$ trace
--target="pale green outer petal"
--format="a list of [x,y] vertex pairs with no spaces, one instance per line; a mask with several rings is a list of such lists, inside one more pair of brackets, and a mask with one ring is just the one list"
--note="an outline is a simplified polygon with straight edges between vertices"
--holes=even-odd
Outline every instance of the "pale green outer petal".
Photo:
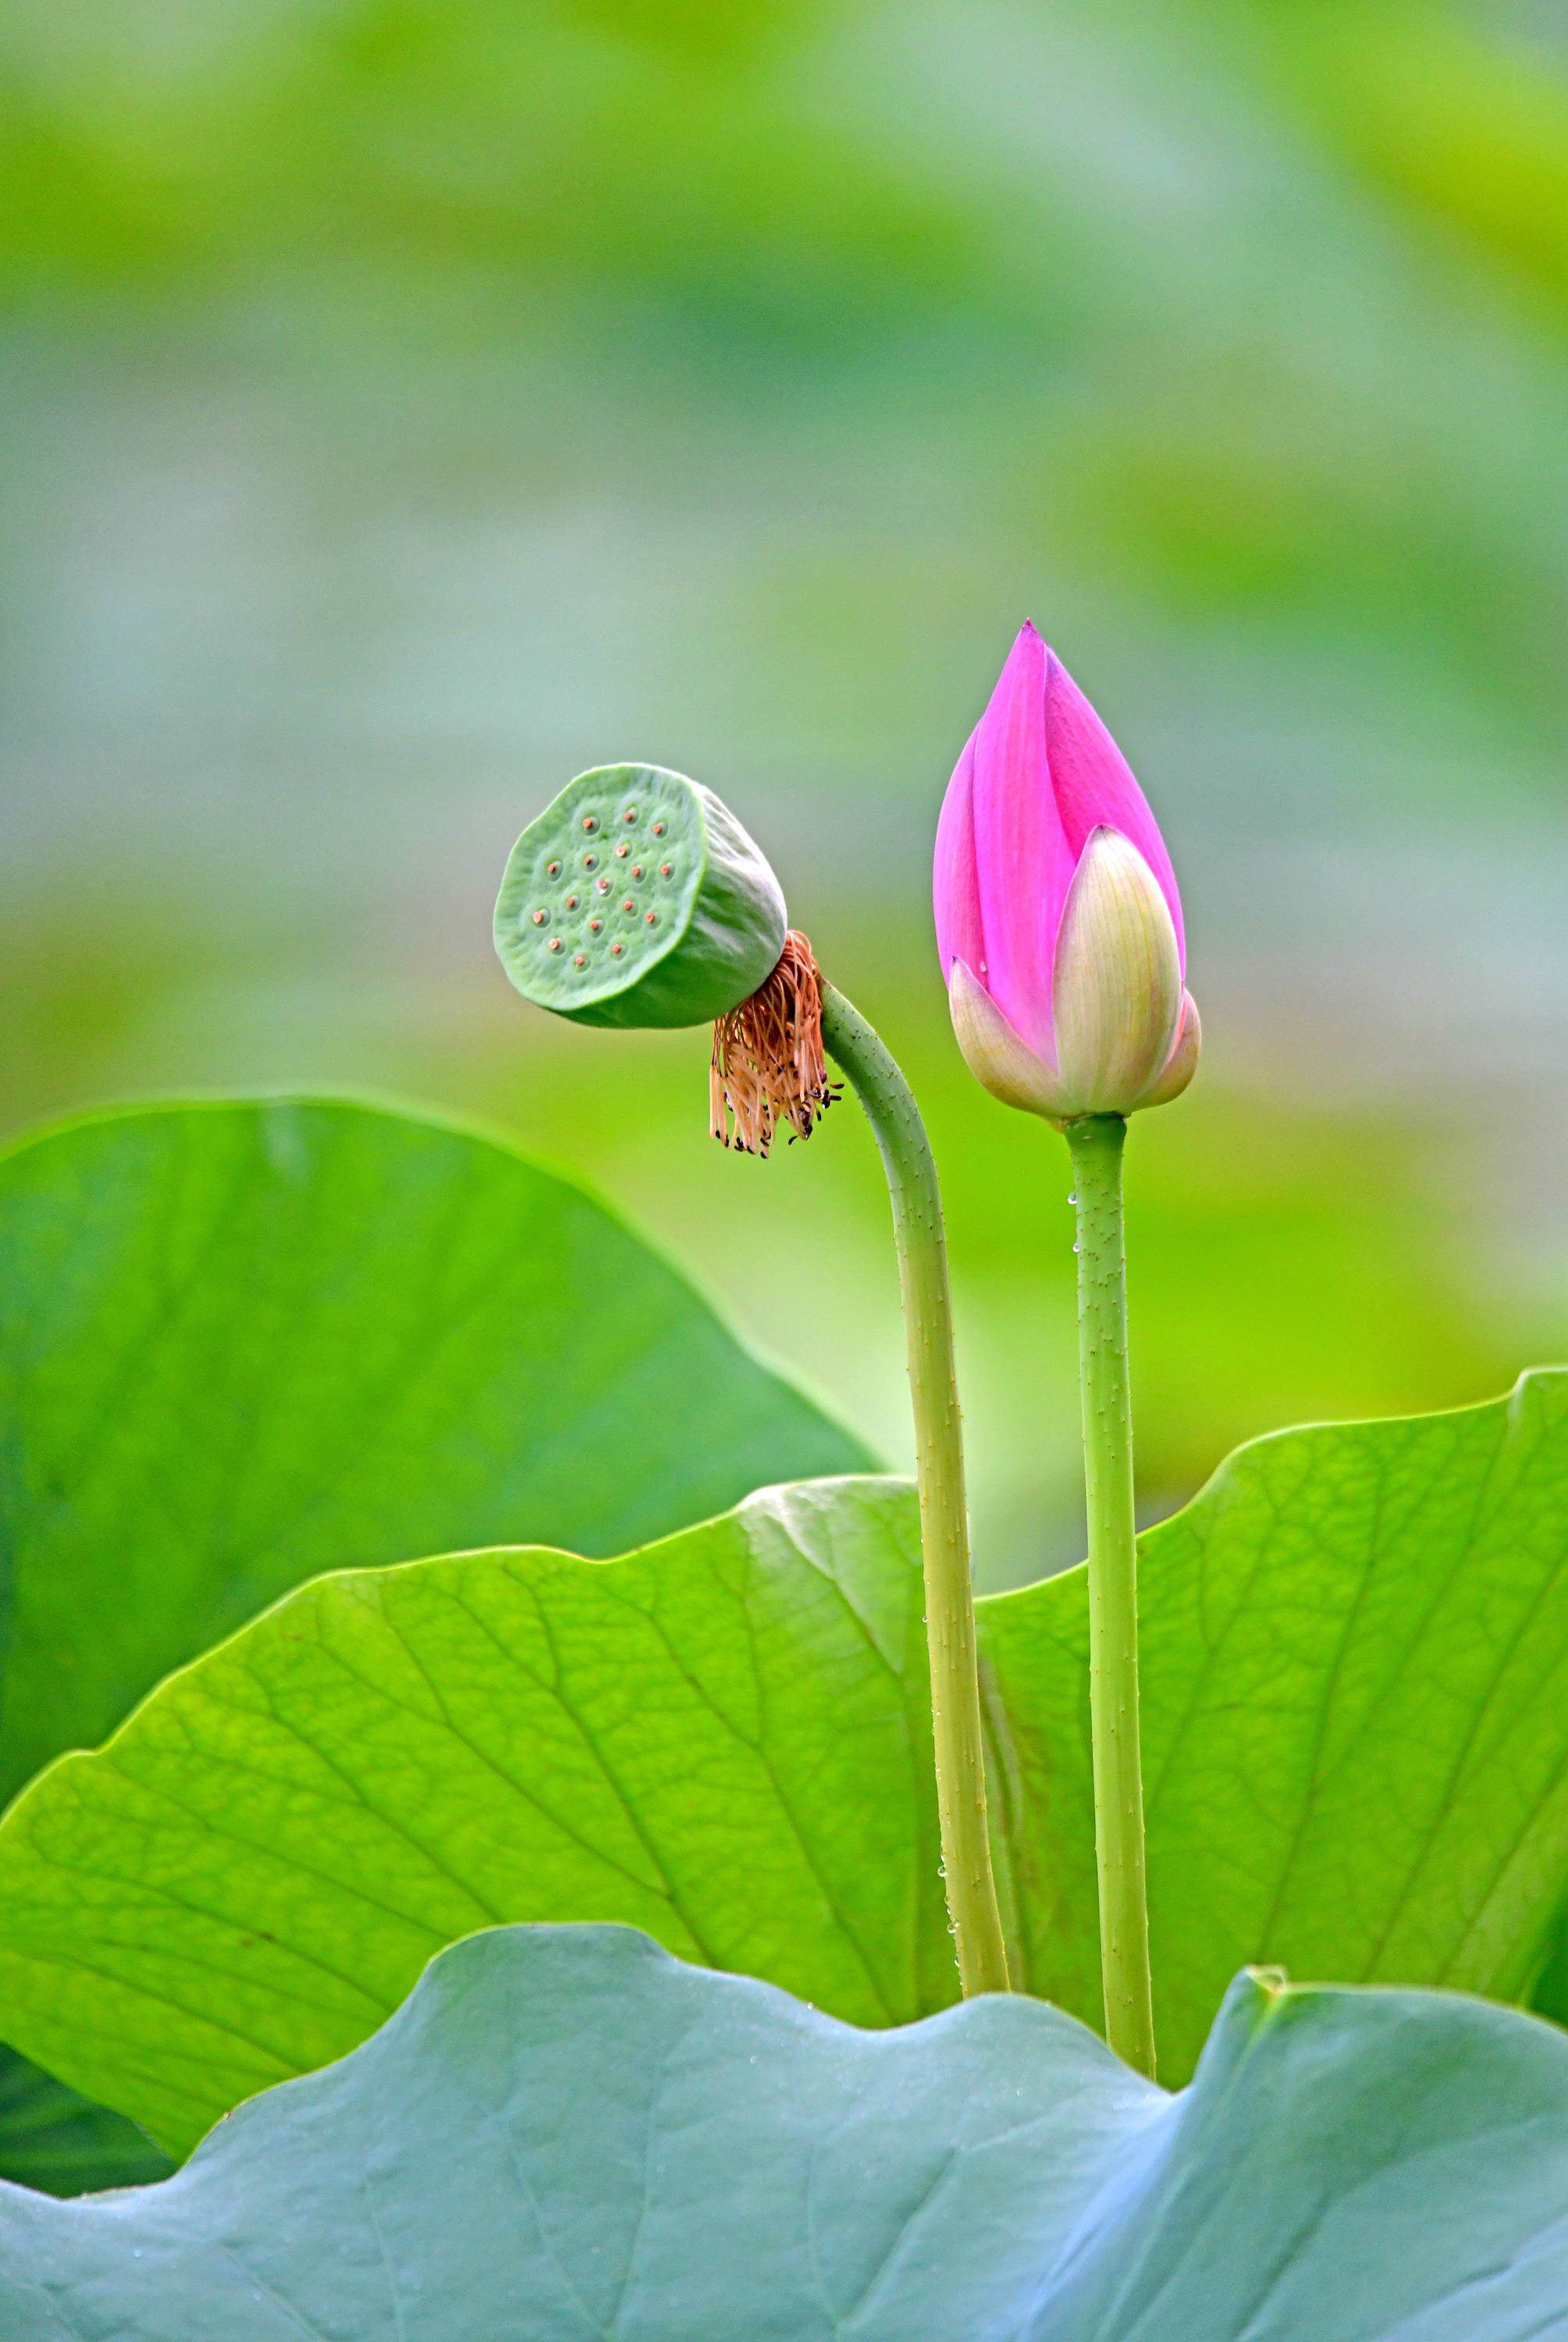
[[1178,945],[1169,910],[1157,882],[1137,848],[1117,832],[1103,827],[1091,835],[1070,889],[1057,940],[1053,991],[1053,1016],[1061,1086],[1071,1115],[1128,1113],[1137,1106],[1167,1063],[1176,1038],[1183,997]]
[[1202,1036],[1200,1017],[1191,994],[1183,991],[1181,1027],[1170,1057],[1151,1088],[1136,1102],[1139,1109],[1168,1104],[1185,1092],[1195,1073],[1201,1050]]
[[1075,1110],[1049,1066],[1028,1048],[1004,1015],[962,960],[953,964],[949,992],[949,1005],[955,1035],[966,1063],[979,1082],[1000,1101],[1057,1121]]

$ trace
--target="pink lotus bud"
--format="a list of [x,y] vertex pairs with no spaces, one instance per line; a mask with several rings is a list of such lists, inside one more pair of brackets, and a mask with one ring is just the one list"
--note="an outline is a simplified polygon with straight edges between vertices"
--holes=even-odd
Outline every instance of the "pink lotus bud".
[[1093,1114],[1124,1114],[1175,1097],[1193,1077],[1201,1038],[1197,1011],[1184,986],[1184,942],[1180,898],[1164,841],[1143,794],[1099,716],[1030,623],[1017,637],[988,707],[959,759],[942,808],[935,850],[934,904],[938,946],[956,1036],[970,1069],[997,1097],[1059,1123]]

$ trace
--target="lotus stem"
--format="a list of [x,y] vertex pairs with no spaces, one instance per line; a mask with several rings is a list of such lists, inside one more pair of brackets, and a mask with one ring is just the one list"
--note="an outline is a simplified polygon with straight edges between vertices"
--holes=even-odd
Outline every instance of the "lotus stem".
[[847,999],[824,979],[821,984],[822,1042],[860,1099],[878,1144],[891,1196],[915,1431],[937,1790],[945,1892],[964,1996],[1011,1989],[989,1843],[961,1420],[956,1387],[944,1226],[935,1164],[919,1110],[904,1075],[873,1028]]
[[1128,2065],[1153,2080],[1155,2066],[1139,1737],[1135,1532],[1131,1410],[1127,1350],[1122,1166],[1126,1121],[1111,1114],[1090,1116],[1064,1124],[1075,1178],[1081,1386],[1087,1510],[1091,1716],[1102,1965],[1107,2044]]

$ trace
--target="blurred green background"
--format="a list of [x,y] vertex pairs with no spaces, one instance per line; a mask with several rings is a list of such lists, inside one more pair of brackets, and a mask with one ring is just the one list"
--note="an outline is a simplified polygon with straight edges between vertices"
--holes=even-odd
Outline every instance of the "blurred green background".
[[1368,0],[958,0],[894,6],[854,0],[5,0],[0,16],[2,1118],[9,1128],[105,1096],[273,1085],[374,1088],[478,1111],[602,1184],[898,1464],[909,1457],[896,1297],[876,1158],[850,1110],[765,1166],[724,1156],[705,1135],[704,1036],[624,1038],[551,1026],[512,996],[489,952],[490,904],[512,836],[574,771],[613,757],[671,763],[719,787],[768,848],[829,971],[879,1022],[922,1091],[948,1187],[981,1581],[1014,1583],[1078,1554],[1071,1235],[1062,1143],[970,1084],[953,1048],[928,932],[928,851],[943,786],[1022,616],[1033,615],[1102,709],[1156,805],[1182,877],[1207,1056],[1189,1098],[1134,1126],[1131,1246],[1143,1504],[1152,1516],[1183,1498],[1237,1439],[1288,1420],[1478,1399],[1568,1345],[1568,6]]

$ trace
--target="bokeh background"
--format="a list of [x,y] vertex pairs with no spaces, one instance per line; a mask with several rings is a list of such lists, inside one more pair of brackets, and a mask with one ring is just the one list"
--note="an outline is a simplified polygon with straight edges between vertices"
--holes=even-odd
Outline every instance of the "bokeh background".
[[828,968],[879,1022],[922,1092],[948,1189],[981,1582],[1014,1584],[1079,1553],[1069,1179],[1060,1140],[980,1094],[955,1057],[928,933],[928,851],[944,783],[1023,616],[1033,615],[1103,711],[1155,803],[1182,876],[1207,1056],[1187,1100],[1134,1126],[1131,1243],[1142,1503],[1152,1516],[1184,1497],[1235,1441],[1288,1420],[1462,1403],[1568,1349],[1568,5],[1547,0],[5,0],[0,15],[0,467],[1,1116],[8,1129],[105,1097],[255,1086],[375,1089],[482,1115],[604,1186],[898,1465],[909,1459],[896,1296],[877,1161],[850,1109],[765,1166],[724,1156],[705,1135],[704,1036],[633,1039],[554,1027],[511,995],[489,951],[490,903],[512,836],[574,771],[614,757],[673,763],[719,788],[768,848]]

